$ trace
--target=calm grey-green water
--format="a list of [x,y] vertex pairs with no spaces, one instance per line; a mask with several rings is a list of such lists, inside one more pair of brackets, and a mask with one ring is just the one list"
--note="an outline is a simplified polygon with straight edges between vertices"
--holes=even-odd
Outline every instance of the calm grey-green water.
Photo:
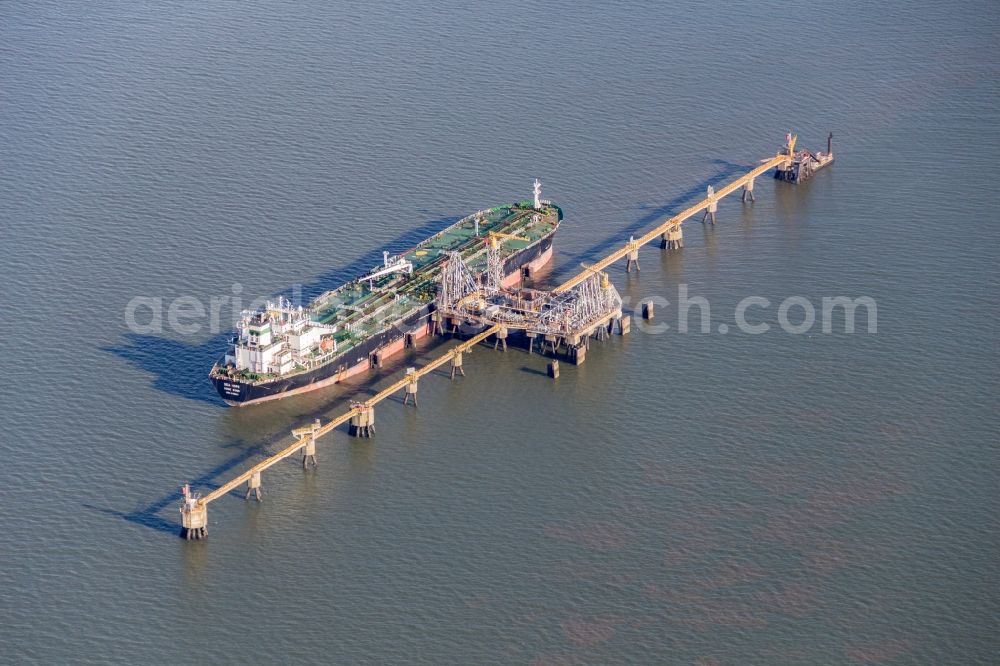
[[[0,7],[0,498],[0,663],[988,664],[1000,651],[998,293],[1000,109],[1000,12],[994,2],[689,3],[235,2],[3,3]],[[186,480],[205,492],[287,442],[289,428],[337,414],[363,384],[245,409],[224,408],[205,377],[226,336],[201,317],[197,333],[130,331],[124,312],[133,297],[251,298],[331,287],[474,209],[529,197],[533,177],[566,211],[550,279],[558,279],[776,152],[789,128],[814,150],[834,131],[837,163],[801,187],[760,179],[752,207],[727,198],[714,228],[688,222],[682,253],[643,248],[639,275],[615,266],[610,276],[631,305],[656,295],[675,302],[680,285],[711,303],[710,332],[678,333],[678,308],[658,307],[659,334],[641,328],[592,347],[585,363],[549,380],[541,356],[476,350],[461,381],[423,380],[418,410],[383,402],[375,440],[353,441],[340,431],[320,443],[318,471],[303,474],[294,459],[265,474],[262,505],[227,496],[211,506],[208,542],[179,540],[178,490]],[[870,296],[877,304],[877,333],[868,333],[862,307],[855,334],[821,330],[821,299]],[[800,336],[779,329],[778,304],[792,295],[816,304],[817,324]],[[770,300],[747,317],[773,326],[760,336],[737,330],[735,306],[748,295]],[[382,382],[419,358],[405,357],[383,371]]]

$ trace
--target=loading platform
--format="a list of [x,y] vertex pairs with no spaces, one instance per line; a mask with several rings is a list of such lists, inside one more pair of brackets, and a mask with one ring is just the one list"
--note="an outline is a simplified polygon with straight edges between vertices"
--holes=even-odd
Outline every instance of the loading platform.
[[[702,212],[702,222],[715,223],[719,200],[741,189],[742,202],[754,201],[754,180],[774,168],[778,178],[797,183],[797,178],[779,176],[796,165],[795,138],[788,134],[785,149],[719,189],[708,187],[705,198],[628,242],[547,292],[532,290],[509,291],[501,288],[487,249],[487,278],[484,285],[473,280],[461,255],[450,255],[440,277],[438,309],[432,315],[435,332],[442,334],[471,327],[475,334],[419,368],[408,368],[404,376],[365,401],[352,403],[345,412],[323,424],[318,419],[309,426],[292,430],[293,442],[203,496],[184,485],[181,508],[182,536],[189,540],[208,537],[208,505],[246,484],[245,498],[262,499],[262,474],[283,460],[301,453],[303,468],[316,464],[316,443],[320,438],[347,424],[350,435],[369,438],[375,433],[375,406],[400,391],[405,391],[404,405],[416,403],[420,378],[449,363],[452,379],[464,373],[464,353],[492,336],[496,347],[506,348],[509,331],[521,331],[528,339],[530,352],[536,339],[555,356],[563,345],[570,362],[582,363],[591,338],[601,339],[610,333],[628,334],[632,318],[621,311],[622,301],[603,270],[625,258],[627,271],[638,267],[639,248],[659,239],[662,250],[676,250],[683,247],[682,223]],[[549,363],[548,376],[559,376],[558,359]],[[643,309],[643,316],[652,316],[652,306]],[[828,148],[830,162],[833,152]]]

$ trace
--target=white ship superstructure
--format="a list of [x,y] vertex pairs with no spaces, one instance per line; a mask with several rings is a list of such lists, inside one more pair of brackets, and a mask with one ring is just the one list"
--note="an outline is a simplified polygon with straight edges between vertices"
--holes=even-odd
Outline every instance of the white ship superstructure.
[[312,321],[309,311],[293,306],[286,299],[280,298],[277,303],[268,302],[262,310],[254,312],[244,311],[237,328],[238,336],[234,338],[225,358],[225,363],[237,371],[246,371],[259,374],[271,374],[279,377],[297,370],[306,369],[322,362],[337,352],[337,343],[334,337],[338,327]]

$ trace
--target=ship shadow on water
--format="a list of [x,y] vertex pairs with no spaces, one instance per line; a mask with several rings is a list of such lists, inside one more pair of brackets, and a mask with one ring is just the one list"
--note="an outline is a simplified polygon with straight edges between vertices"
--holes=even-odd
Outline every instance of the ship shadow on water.
[[[153,375],[152,386],[159,391],[191,400],[215,405],[221,408],[225,406],[208,379],[209,368],[222,356],[232,331],[226,330],[201,343],[193,344],[160,335],[132,333],[123,333],[123,344],[101,348],[101,350],[115,355],[137,368]],[[365,273],[382,262],[382,249],[398,254],[459,220],[460,216],[438,216],[386,243],[382,248],[374,249],[348,264],[323,273],[308,283],[302,284],[299,292],[292,288],[273,294],[273,299],[280,295],[293,300],[300,296],[303,305],[325,291],[338,286]],[[429,215],[429,211],[418,211],[422,215]]]
[[[221,354],[232,331],[224,331],[201,343],[193,344],[163,336],[125,332],[122,344],[102,348],[137,368],[153,375],[152,386],[165,393],[225,408],[208,379],[208,370]],[[179,534],[181,527],[179,520],[170,520],[164,515],[175,515],[183,497],[179,488],[130,512],[84,503],[87,509],[164,533]],[[217,489],[230,473],[259,458],[273,448],[274,441],[264,441],[243,449],[247,442],[239,439],[222,444],[226,448],[239,448],[238,453],[195,478],[188,480],[192,489],[204,493]],[[326,272],[301,287],[301,297],[305,303],[322,293],[364,273],[382,261],[382,247],[363,255],[351,263]],[[398,370],[397,363],[392,363],[375,375],[345,382],[318,410],[325,411],[331,407],[377,393],[370,384]],[[394,253],[401,252],[459,220],[459,216],[439,217],[405,233],[384,245],[384,249]],[[242,499],[241,490],[234,490],[229,495]],[[294,295],[290,289],[280,294],[290,298]],[[406,359],[393,359],[401,363]]]
[[128,332],[123,335],[123,344],[101,349],[123,359],[136,368],[154,375],[152,387],[165,393],[221,407],[225,406],[209,382],[208,373],[212,365],[220,356],[230,332],[221,333],[200,344],[190,344],[180,340],[154,335]]
[[608,236],[585,250],[569,258],[553,271],[556,282],[573,275],[578,271],[581,263],[592,263],[625,244],[630,235],[640,235],[648,231],[654,224],[662,222],[688,205],[705,197],[707,188],[710,184],[717,189],[733,176],[747,172],[755,166],[734,163],[724,160],[716,159],[709,162],[719,170],[713,175],[690,187],[665,203],[655,206],[640,203],[637,208],[646,214],[623,227],[613,235]]

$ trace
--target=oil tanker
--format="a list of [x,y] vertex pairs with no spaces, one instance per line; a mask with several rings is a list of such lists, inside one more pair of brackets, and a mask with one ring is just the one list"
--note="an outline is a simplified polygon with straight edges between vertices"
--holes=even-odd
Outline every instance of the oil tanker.
[[306,306],[295,306],[281,298],[257,311],[243,313],[225,355],[212,366],[209,377],[222,399],[229,405],[240,406],[283,398],[324,387],[370,369],[431,332],[431,314],[434,310],[441,267],[450,253],[457,251],[479,281],[487,279],[487,252],[499,252],[502,263],[502,287],[513,286],[551,260],[553,237],[564,215],[553,202],[540,199],[541,185],[536,178],[533,199],[482,210],[468,216],[396,256],[384,251],[382,264],[354,280],[326,292]]

